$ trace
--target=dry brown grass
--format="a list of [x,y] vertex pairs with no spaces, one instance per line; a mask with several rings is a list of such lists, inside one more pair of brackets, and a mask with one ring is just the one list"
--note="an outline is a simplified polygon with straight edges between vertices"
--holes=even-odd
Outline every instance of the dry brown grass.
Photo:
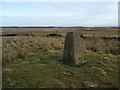
[[63,40],[64,42],[63,38],[56,38],[48,37],[50,38],[46,37],[25,37],[27,36],[23,37],[23,36],[21,37],[6,37],[4,38],[3,36],[3,66],[4,64],[5,63],[10,62],[15,59],[20,58],[22,58],[34,55],[41,52],[46,52],[50,50],[58,50],[63,48]]
[[[3,65],[7,63],[12,61],[13,60],[20,58],[22,58],[38,54],[38,53],[52,51],[60,50],[64,48],[64,37],[52,37],[34,36],[36,37],[30,36],[17,36],[13,37],[3,37]],[[94,31],[83,31],[87,29],[83,28],[74,28],[76,29],[70,28],[51,28],[47,29],[47,28],[42,29],[36,28],[38,29],[24,28],[19,28],[15,29],[9,28],[11,29],[3,29],[3,32],[6,33],[29,33],[38,34],[51,33],[55,33],[56,31],[61,34],[64,35],[69,31],[79,31],[84,35],[89,36],[93,36],[93,33],[95,37],[98,35],[98,37],[105,36],[117,36],[117,32],[118,30],[114,28],[98,28],[94,30],[95,29],[89,29]],[[118,50],[119,41],[117,40],[105,40],[97,38],[93,38],[91,39],[82,39],[83,46],[85,50],[89,50],[95,52],[104,53],[119,54],[120,54]]]
[[119,49],[119,44],[120,44],[118,40],[105,40],[97,38],[92,38],[94,39],[82,39],[82,41],[84,48],[85,49],[89,51],[91,51],[96,52],[109,54],[118,55],[120,54]]

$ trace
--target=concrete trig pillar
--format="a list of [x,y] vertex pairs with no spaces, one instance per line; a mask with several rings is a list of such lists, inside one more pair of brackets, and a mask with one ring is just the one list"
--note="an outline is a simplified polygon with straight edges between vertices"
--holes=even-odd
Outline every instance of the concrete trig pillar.
[[83,50],[80,37],[80,33],[78,32],[68,32],[65,38],[64,53],[63,59],[63,63],[68,65],[75,66],[80,66],[80,65],[85,63],[87,61],[84,61],[84,55],[83,57],[84,53],[84,48]]

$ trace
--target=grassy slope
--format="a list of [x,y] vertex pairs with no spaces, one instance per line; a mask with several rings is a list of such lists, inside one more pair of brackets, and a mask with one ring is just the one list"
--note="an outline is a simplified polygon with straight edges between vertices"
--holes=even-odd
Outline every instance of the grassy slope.
[[[89,62],[79,67],[72,67],[62,64],[61,59],[62,61],[62,52],[64,51],[57,51],[59,52],[55,52],[41,53],[35,56],[29,57],[22,59],[15,60],[15,61],[4,67],[2,68],[5,69],[10,69],[11,71],[8,76],[6,75],[3,76],[3,87],[23,88],[65,88],[76,88],[83,87],[83,81],[87,80],[97,84],[99,88],[100,87],[118,87],[118,70],[117,61],[118,57],[117,56],[93,53],[91,52],[86,52],[85,55],[85,60],[87,60]],[[103,63],[98,63],[101,61]]]

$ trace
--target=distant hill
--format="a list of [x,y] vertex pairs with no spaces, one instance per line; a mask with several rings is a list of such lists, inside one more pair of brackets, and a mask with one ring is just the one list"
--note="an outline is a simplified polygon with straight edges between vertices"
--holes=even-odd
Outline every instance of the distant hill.
[[104,27],[103,26],[99,27],[90,27],[76,26],[4,26],[0,27],[1,28],[120,28],[120,27],[113,26],[111,27],[108,26]]

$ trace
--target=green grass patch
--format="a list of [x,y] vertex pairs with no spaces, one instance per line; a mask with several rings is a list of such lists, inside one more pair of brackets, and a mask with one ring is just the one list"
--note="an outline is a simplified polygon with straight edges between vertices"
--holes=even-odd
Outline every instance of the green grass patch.
[[[83,86],[83,81],[90,81],[95,83],[99,86],[97,87],[107,87],[105,88],[112,87],[118,87],[118,75],[117,58],[119,57],[112,55],[112,56],[105,54],[107,55],[97,54],[99,53],[87,52],[85,54],[85,60],[87,60],[89,62],[79,67],[73,67],[66,65],[65,66],[62,62],[63,51],[61,50],[57,53],[49,53],[51,52],[45,53],[39,53],[38,55],[21,59],[13,60],[15,61],[3,67],[3,88],[82,88]],[[11,70],[8,73],[4,72],[6,68],[7,69]]]

